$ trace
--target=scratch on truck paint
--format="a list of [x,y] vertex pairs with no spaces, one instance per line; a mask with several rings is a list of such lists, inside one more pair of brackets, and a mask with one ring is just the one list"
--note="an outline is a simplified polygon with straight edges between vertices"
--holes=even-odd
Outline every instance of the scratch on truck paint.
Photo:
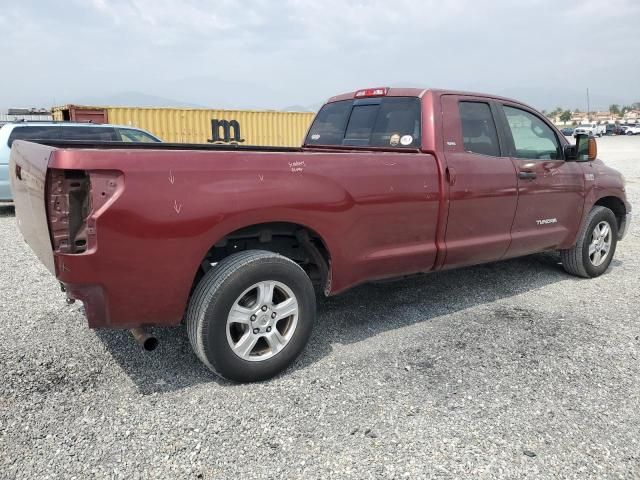
[[258,174],[258,176],[261,182],[264,180],[264,175],[262,174]]
[[172,170],[170,170],[168,180],[169,178],[169,182],[173,185],[175,181],[175,177],[172,172]]
[[179,213],[180,215],[181,207],[182,209],[182,204],[178,204],[177,200],[174,200],[174,209],[178,215]]

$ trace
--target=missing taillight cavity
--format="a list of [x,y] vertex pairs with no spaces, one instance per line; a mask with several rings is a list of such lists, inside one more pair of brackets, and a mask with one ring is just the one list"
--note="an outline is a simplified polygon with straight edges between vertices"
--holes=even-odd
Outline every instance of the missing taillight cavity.
[[90,178],[87,172],[78,170],[57,170],[53,169],[48,171],[47,182],[47,196],[48,202],[47,209],[51,238],[54,251],[62,253],[83,253],[87,248],[87,234],[86,221],[91,209],[90,184]]

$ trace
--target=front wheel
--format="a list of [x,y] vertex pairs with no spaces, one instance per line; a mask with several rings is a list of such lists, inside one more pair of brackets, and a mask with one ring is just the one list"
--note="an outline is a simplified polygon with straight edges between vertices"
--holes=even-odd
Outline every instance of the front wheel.
[[267,251],[251,250],[229,256],[206,273],[197,286],[190,301],[186,316],[187,329],[190,342],[198,358],[207,366],[222,377],[241,382],[259,381],[271,378],[286,368],[303,350],[310,336],[315,316],[315,295],[312,283],[302,268],[286,257]]
[[610,264],[614,255],[617,244],[618,228],[616,217],[610,209],[600,206],[595,206],[590,212],[579,234],[575,245],[567,250],[560,250],[563,267],[568,273],[585,278],[597,277],[606,271]]

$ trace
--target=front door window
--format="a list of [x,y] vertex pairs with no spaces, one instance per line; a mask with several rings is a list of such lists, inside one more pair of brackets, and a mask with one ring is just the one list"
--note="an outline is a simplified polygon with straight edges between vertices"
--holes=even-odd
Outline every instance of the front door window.
[[536,116],[524,110],[508,106],[504,106],[504,111],[513,139],[515,149],[513,157],[518,158],[540,160],[553,160],[562,158],[560,146],[557,137],[553,131],[549,126]]

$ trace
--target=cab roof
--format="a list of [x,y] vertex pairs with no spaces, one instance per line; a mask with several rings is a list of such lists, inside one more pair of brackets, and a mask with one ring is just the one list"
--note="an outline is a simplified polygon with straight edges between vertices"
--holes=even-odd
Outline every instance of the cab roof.
[[348,100],[362,97],[356,97],[356,93],[368,90],[386,89],[385,95],[374,95],[380,97],[384,96],[393,97],[404,96],[422,98],[425,94],[430,93],[435,96],[448,95],[446,94],[465,96],[469,96],[485,98],[506,101],[525,106],[534,110],[536,109],[520,101],[515,100],[511,98],[491,94],[476,92],[443,89],[423,88],[404,88],[382,87],[377,87],[373,88],[365,88],[337,95],[329,98],[328,103],[344,100]]

